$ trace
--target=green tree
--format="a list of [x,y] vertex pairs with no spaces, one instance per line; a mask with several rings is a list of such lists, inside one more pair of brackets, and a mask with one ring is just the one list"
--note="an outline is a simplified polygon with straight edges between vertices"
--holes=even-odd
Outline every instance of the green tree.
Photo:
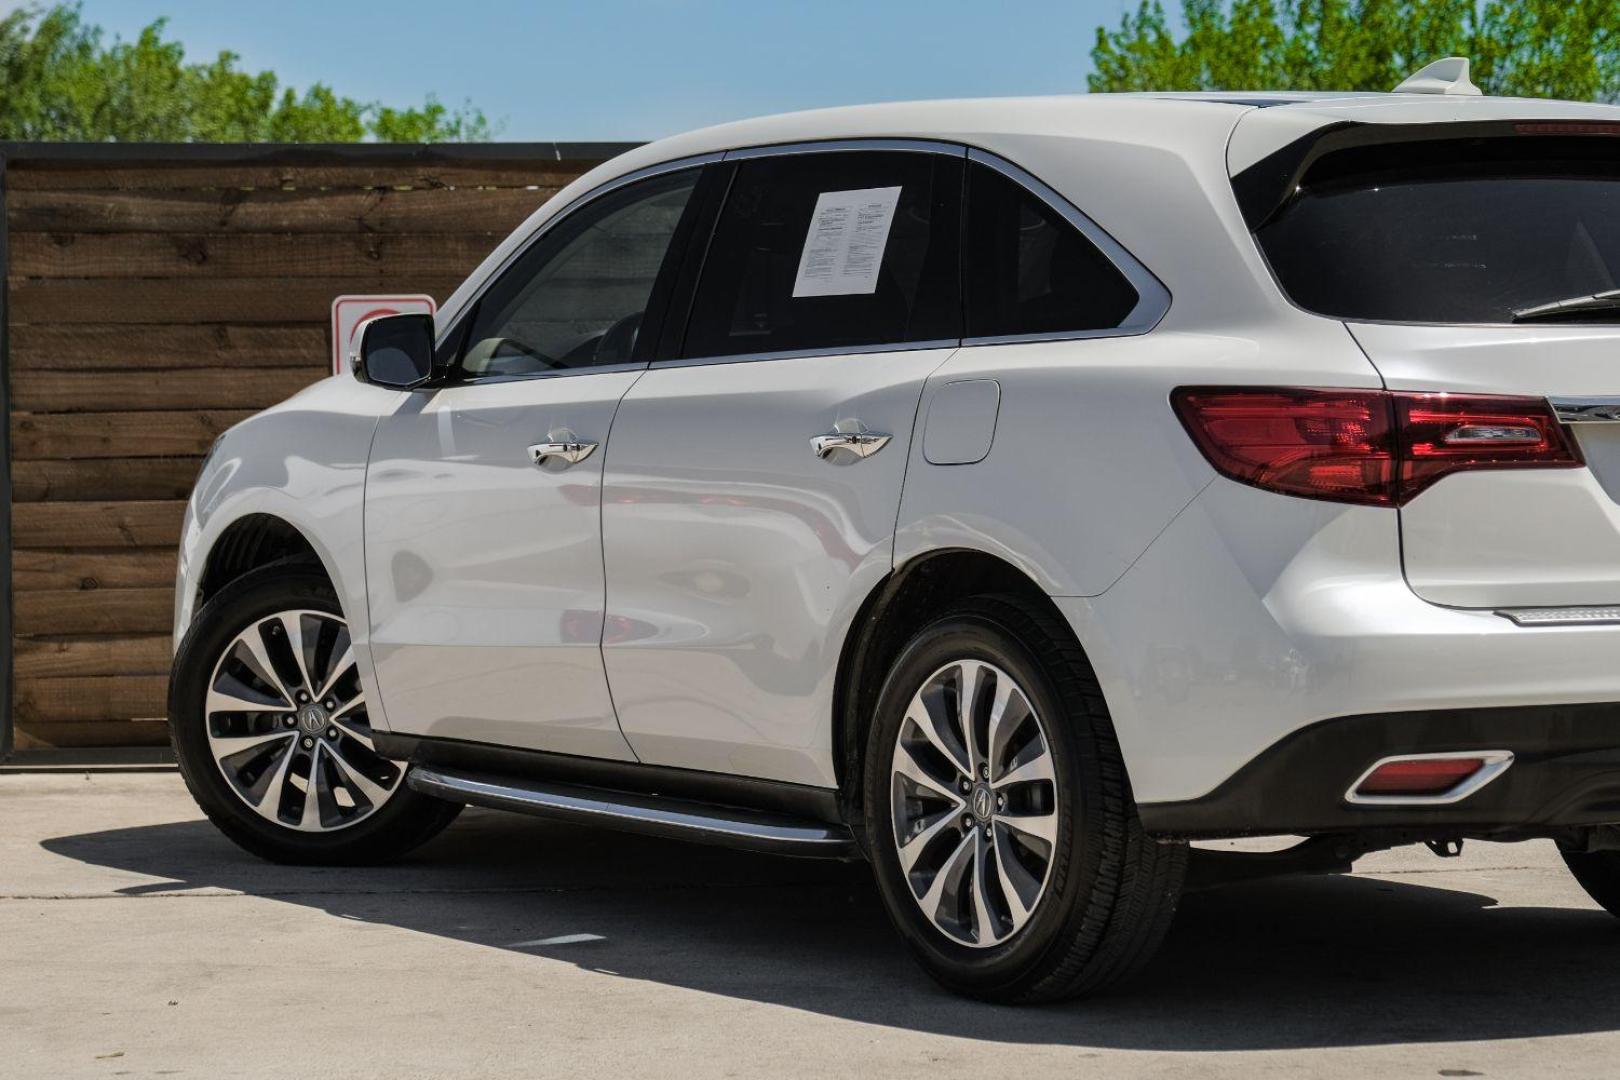
[[1100,28],[1091,54],[1095,70],[1088,80],[1092,91],[1232,89],[1388,90],[1425,63],[1454,54],[1471,58],[1473,80],[1489,94],[1611,101],[1620,96],[1620,4],[1612,0],[1222,0],[1182,0],[1182,33],[1178,36],[1160,0],[1145,0],[1114,29]]
[[430,95],[421,107],[400,109],[343,97],[321,83],[300,92],[281,85],[274,73],[241,70],[238,55],[224,51],[208,63],[188,62],[182,44],[165,38],[165,21],[155,21],[130,42],[115,39],[108,45],[101,28],[85,23],[77,5],[60,4],[47,8],[25,7],[0,17],[0,139],[108,141],[241,142],[467,141],[490,138],[492,127],[482,112],[470,106],[451,111]]

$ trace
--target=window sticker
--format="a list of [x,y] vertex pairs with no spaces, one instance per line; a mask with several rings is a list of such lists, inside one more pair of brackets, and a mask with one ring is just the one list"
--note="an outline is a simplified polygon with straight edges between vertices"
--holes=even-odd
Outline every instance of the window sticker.
[[886,243],[902,187],[898,186],[820,193],[812,217],[792,294],[794,298],[870,294],[875,293]]

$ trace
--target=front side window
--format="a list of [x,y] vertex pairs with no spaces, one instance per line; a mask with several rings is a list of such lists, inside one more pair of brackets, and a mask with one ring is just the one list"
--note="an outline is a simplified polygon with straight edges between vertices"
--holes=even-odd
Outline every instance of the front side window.
[[959,338],[958,241],[962,159],[927,152],[827,151],[741,161],[711,241],[688,326],[684,356],[711,357],[938,341]]
[[466,376],[535,374],[632,361],[643,320],[676,231],[698,179],[699,171],[692,169],[642,181],[606,195],[567,217],[530,248],[481,298],[471,326],[461,367]]
[[1127,279],[1093,243],[1050,205],[1020,184],[992,168],[977,162],[969,164],[966,233],[963,256],[967,336],[971,338],[1096,331],[1119,327],[1136,307],[1140,295]]

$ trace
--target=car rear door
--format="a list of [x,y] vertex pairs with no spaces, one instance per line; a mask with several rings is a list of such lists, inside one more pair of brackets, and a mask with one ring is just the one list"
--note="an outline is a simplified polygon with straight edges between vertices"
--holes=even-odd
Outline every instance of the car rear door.
[[[1405,572],[1414,591],[1436,603],[1475,609],[1620,605],[1620,423],[1608,422],[1620,406],[1620,304],[1550,311],[1548,303],[1620,288],[1620,126],[1539,122],[1412,127],[1390,144],[1353,145],[1319,155],[1292,199],[1256,233],[1286,292],[1304,308],[1342,318],[1391,391],[1431,417],[1452,416],[1439,438],[1413,447],[1405,469],[1447,465],[1400,509]],[[1584,409],[1584,422],[1562,426],[1552,421],[1548,398],[1569,417]],[[1537,449],[1527,430],[1548,423],[1552,444]]]
[[678,258],[680,231],[698,201],[699,171],[693,168],[644,179],[597,197],[553,226],[491,284],[452,338],[461,337],[456,372],[446,386],[406,397],[378,426],[366,476],[365,543],[372,649],[389,725],[397,733],[474,741],[589,756],[627,759],[633,757],[618,728],[600,659],[603,606],[600,505],[605,445],[620,399],[645,369],[658,310]]
[[721,168],[735,171],[695,289],[688,328],[673,361],[655,362],[620,404],[604,477],[603,540],[608,586],[604,661],[623,731],[644,762],[824,786],[835,784],[828,720],[841,641],[863,598],[891,569],[894,528],[923,380],[955,351],[960,337],[958,259],[963,150],[922,144],[851,145],[738,155]]

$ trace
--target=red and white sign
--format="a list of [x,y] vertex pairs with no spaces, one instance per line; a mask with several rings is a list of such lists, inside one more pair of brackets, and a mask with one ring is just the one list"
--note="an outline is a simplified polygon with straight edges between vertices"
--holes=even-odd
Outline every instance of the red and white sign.
[[341,295],[333,301],[331,311],[332,349],[332,368],[334,375],[350,371],[349,358],[351,351],[358,343],[353,340],[354,333],[361,323],[375,317],[398,314],[420,313],[432,315],[436,313],[436,302],[432,297],[424,294],[401,295]]

